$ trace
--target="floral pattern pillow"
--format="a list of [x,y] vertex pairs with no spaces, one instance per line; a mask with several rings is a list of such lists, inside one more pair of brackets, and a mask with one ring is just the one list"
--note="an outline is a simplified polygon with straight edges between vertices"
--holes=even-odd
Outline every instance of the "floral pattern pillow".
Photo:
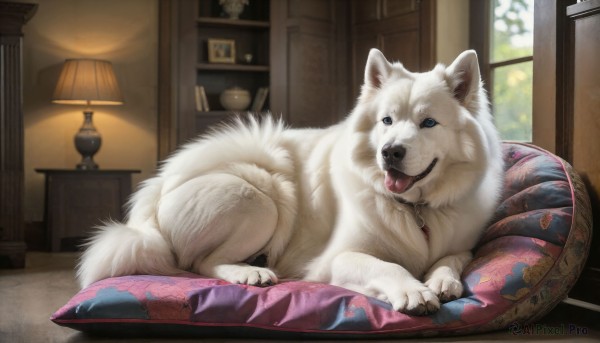
[[52,316],[51,320],[58,324],[79,330],[107,334],[213,336],[277,338],[293,337],[310,338],[359,338],[449,335],[485,332],[505,328],[514,323],[527,323],[542,317],[564,298],[579,276],[588,253],[591,233],[591,213],[589,199],[581,180],[567,163],[550,153],[530,145],[506,142],[503,147],[506,164],[506,176],[502,200],[490,225],[474,252],[474,258],[463,273],[465,297],[443,304],[437,313],[424,317],[415,317],[396,312],[385,302],[335,286],[287,279],[275,286],[263,288],[229,283],[192,274],[173,276],[138,275],[111,278],[99,281],[82,290]]

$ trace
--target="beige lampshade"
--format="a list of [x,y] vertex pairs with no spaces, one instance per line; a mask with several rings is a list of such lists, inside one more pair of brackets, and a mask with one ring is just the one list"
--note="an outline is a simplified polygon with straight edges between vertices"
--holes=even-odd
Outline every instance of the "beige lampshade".
[[52,98],[52,102],[60,104],[89,105],[119,105],[123,103],[123,98],[116,79],[111,62],[91,59],[67,59],[64,64]]

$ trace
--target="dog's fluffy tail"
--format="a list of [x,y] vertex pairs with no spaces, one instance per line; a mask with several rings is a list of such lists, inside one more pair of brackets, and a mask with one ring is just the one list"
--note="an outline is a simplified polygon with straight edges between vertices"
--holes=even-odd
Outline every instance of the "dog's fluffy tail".
[[83,254],[78,266],[77,277],[81,286],[86,287],[94,282],[108,277],[137,274],[147,274],[170,275],[179,273],[182,271],[177,269],[175,259],[167,243],[158,230],[154,228],[137,229],[115,222],[110,222],[103,225],[87,244],[87,249]]

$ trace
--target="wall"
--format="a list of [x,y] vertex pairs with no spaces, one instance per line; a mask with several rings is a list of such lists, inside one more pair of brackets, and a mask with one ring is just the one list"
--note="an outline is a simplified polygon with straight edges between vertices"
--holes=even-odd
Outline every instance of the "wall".
[[103,140],[101,148],[94,158],[102,169],[140,169],[143,173],[134,175],[134,185],[153,174],[156,166],[157,145],[156,132],[157,110],[158,2],[154,0],[36,0],[39,5],[37,12],[24,28],[24,115],[25,139],[25,221],[42,221],[44,212],[44,176],[35,172],[34,168],[74,168],[81,158],[74,146],[73,138],[83,121],[83,107],[51,104],[51,98],[63,61],[68,58],[92,58],[105,59],[112,62],[126,103],[121,106],[94,106],[94,123]]
[[436,4],[437,8],[436,48],[437,54],[437,61],[448,65],[463,51],[469,49],[469,0],[438,0]]

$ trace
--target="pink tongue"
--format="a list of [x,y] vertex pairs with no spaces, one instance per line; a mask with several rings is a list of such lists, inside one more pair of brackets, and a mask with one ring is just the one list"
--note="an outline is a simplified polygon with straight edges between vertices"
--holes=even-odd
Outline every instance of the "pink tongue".
[[402,193],[408,189],[412,182],[412,177],[409,176],[399,171],[391,169],[386,172],[385,179],[385,185],[388,190],[395,193]]

